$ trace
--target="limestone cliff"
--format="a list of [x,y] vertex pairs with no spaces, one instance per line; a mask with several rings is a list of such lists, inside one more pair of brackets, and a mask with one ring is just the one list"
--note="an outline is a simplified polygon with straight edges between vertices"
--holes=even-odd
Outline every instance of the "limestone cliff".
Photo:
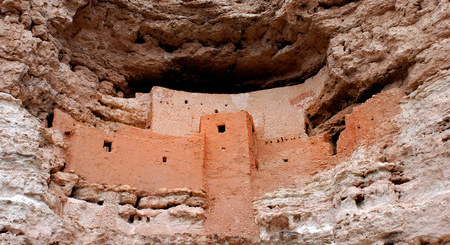
[[[445,0],[279,0],[269,1],[247,0],[184,0],[180,1],[134,0],[2,0],[0,7],[0,244],[359,244],[448,244],[450,240],[450,157],[449,153],[450,125],[450,3]],[[208,233],[203,230],[212,201],[208,190],[193,190],[188,188],[164,189],[155,192],[139,189],[134,186],[88,182],[85,177],[66,167],[70,145],[68,138],[72,132],[52,127],[55,108],[84,126],[113,133],[127,127],[151,130],[149,108],[159,108],[158,116],[164,116],[164,110],[177,110],[200,97],[195,94],[176,108],[170,103],[156,107],[151,104],[164,102],[148,94],[155,85],[189,92],[228,93],[223,110],[249,110],[264,121],[273,112],[269,127],[286,127],[286,131],[275,128],[273,134],[298,130],[301,134],[297,136],[264,138],[268,131],[263,126],[249,129],[256,132],[256,162],[250,179],[255,226],[259,234]],[[255,94],[254,90],[271,89],[291,85],[303,86],[310,90],[292,96],[285,91]],[[297,158],[282,159],[286,164],[305,163],[301,168],[287,167],[283,170],[263,171],[275,166],[272,158],[292,154]],[[301,116],[279,123],[292,105]],[[256,106],[249,109],[241,106],[254,96]],[[289,146],[269,146],[277,141],[288,142]],[[201,119],[182,114],[188,119],[198,123]],[[280,102],[284,92],[287,103]]]

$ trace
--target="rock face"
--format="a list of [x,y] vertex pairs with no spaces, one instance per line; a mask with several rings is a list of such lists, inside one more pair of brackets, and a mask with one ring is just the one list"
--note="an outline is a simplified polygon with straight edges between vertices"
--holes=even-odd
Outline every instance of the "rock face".
[[[450,242],[450,158],[450,74],[449,70],[450,4],[445,0],[320,0],[306,1],[194,0],[190,1],[86,0],[3,0],[0,6],[0,244],[259,244],[446,244]],[[300,168],[262,164],[261,168],[278,166],[281,171],[259,172],[245,176],[253,185],[240,191],[257,193],[250,202],[254,210],[254,228],[260,232],[246,237],[238,232],[246,227],[230,227],[231,233],[205,232],[212,201],[210,192],[221,193],[220,183],[211,190],[194,190],[187,188],[162,189],[152,192],[134,186],[89,181],[82,174],[66,167],[71,143],[66,139],[71,132],[52,128],[55,109],[61,110],[85,127],[111,134],[126,126],[148,130],[151,114],[147,108],[160,108],[158,115],[164,116],[164,110],[179,110],[170,106],[151,107],[155,100],[148,94],[154,85],[193,92],[222,93],[239,93],[295,84],[317,88],[313,92],[286,99],[290,105],[300,107],[301,120],[292,119],[292,130],[302,129],[302,140],[275,147],[265,147],[277,139],[264,139],[264,129],[256,128],[262,143],[257,149],[267,162],[284,154],[295,154],[288,164],[308,163]],[[272,95],[259,99],[254,114],[260,109],[273,115],[287,115]],[[235,208],[227,198],[235,197],[239,190],[222,190],[230,194],[216,201],[227,204],[220,214],[228,220],[226,208]],[[222,95],[238,105],[246,95]],[[288,127],[273,116],[270,126]],[[181,92],[194,102],[198,95]],[[290,173],[289,178],[279,173]]]
[[402,112],[391,120],[384,123],[381,129],[385,133],[374,144],[357,148],[349,159],[338,164],[335,168],[318,174],[303,187],[297,190],[282,190],[268,194],[254,203],[258,213],[258,222],[263,229],[262,238],[266,243],[321,244],[333,243],[346,244],[374,243],[379,244],[446,244],[450,238],[447,230],[449,222],[448,215],[449,198],[448,191],[449,186],[448,139],[448,103],[450,96],[449,76],[445,75],[437,75],[421,86],[413,93],[403,99],[400,107]]

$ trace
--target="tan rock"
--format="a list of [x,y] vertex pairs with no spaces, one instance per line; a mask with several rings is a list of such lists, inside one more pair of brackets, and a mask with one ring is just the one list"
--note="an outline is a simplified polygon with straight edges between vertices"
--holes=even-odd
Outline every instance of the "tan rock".
[[[449,242],[449,118],[449,1],[396,0],[228,1],[223,0],[197,1],[117,0],[113,1],[63,0],[4,0],[0,5],[0,244],[367,244],[445,244]],[[121,183],[88,183],[81,175],[72,194],[67,197],[59,193],[59,186],[66,196],[76,181],[75,171],[65,170],[65,160],[71,157],[64,149],[65,133],[42,128],[50,125],[51,114],[56,107],[88,127],[95,127],[109,135],[126,125],[152,130],[149,120],[151,99],[148,93],[154,84],[178,90],[233,93],[239,107],[248,101],[235,93],[287,85],[305,86],[309,82],[319,89],[307,98],[302,93],[296,98],[261,96],[254,112],[261,123],[273,125],[270,132],[257,127],[258,135],[273,135],[272,143],[279,147],[258,147],[259,153],[264,157],[247,176],[249,182],[233,182],[239,188],[227,188],[219,179],[216,190],[197,185],[198,192],[185,188],[163,190],[157,193]],[[207,234],[205,228],[215,203],[221,202],[223,218],[237,222],[228,227],[240,232],[250,227],[236,225],[244,218],[228,215],[239,209],[230,195],[215,200],[217,193],[258,193],[254,189],[275,191],[248,197],[249,207],[253,197],[258,237],[252,238],[228,234]],[[178,116],[158,125],[168,133],[196,130],[196,118],[180,109],[186,105],[183,99],[160,107],[159,113],[164,117],[182,114],[190,129],[176,128]],[[288,137],[278,137],[277,132],[302,133],[305,141]],[[156,179],[133,175],[129,178],[145,184]],[[292,113],[286,113],[285,105],[293,104]],[[405,95],[391,94],[396,89],[406,91]],[[234,156],[236,164],[242,162],[242,156]],[[398,111],[390,115],[393,103]],[[207,108],[220,102],[213,99]],[[273,172],[257,175],[273,167]],[[251,206],[244,215],[252,216]],[[285,168],[287,161],[296,167]],[[123,178],[127,171],[117,171]],[[135,207],[139,195],[139,210]],[[291,86],[281,90],[292,91]]]
[[202,197],[201,197],[191,196],[193,197],[189,197],[184,203],[186,205],[192,207],[199,207],[206,208],[207,206],[207,202],[206,198]]
[[140,199],[138,208],[142,209],[146,208],[157,209],[165,209],[174,206],[180,205],[184,203],[188,200],[189,196],[187,195],[169,195],[167,196],[151,196],[143,197]]
[[[52,181],[60,186],[63,192],[66,196],[70,196],[71,195],[73,186],[77,184],[79,177],[75,174],[63,172],[56,172],[56,173],[52,175],[51,179]],[[77,195],[81,195],[78,192]]]
[[94,186],[87,186],[85,187],[75,188],[72,193],[72,196],[77,199],[82,200],[84,200],[93,203],[97,203],[103,200],[102,193],[102,191]]
[[123,205],[125,204],[129,204],[133,206],[136,205],[137,197],[137,196],[131,193],[125,192],[120,192],[119,195],[119,204]]
[[168,212],[172,216],[181,219],[183,219],[195,222],[199,220],[203,220],[206,218],[204,214],[205,214],[204,210],[201,208],[197,208],[189,207],[185,205],[180,205],[173,208],[170,208]]

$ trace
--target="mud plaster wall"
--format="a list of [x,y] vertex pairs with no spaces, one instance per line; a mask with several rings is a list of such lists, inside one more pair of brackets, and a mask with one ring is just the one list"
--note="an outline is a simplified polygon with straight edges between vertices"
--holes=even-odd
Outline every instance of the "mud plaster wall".
[[256,140],[257,152],[257,157],[259,169],[252,174],[252,184],[253,192],[255,196],[281,188],[287,188],[294,187],[302,182],[305,177],[310,176],[329,168],[342,161],[346,160],[359,146],[373,144],[381,135],[385,135],[387,130],[396,130],[379,127],[401,112],[400,107],[401,98],[405,95],[403,90],[394,88],[389,90],[384,91],[374,96],[364,103],[354,108],[353,112],[345,118],[346,129],[341,134],[337,144],[336,150],[337,154],[333,155],[333,149],[329,139],[325,135],[321,135],[305,138],[285,137],[285,139]]
[[154,87],[151,92],[152,101],[149,116],[149,126],[155,133],[179,136],[188,136],[197,133],[201,116],[209,114],[235,112],[246,110],[253,118],[257,138],[276,138],[296,134],[306,138],[304,119],[304,110],[309,102],[313,100],[323,86],[323,84],[328,78],[323,70],[318,75],[298,85],[238,94],[214,94],[194,93],[172,90],[160,87]]
[[256,170],[255,162],[253,122],[251,117],[246,111],[235,113],[230,113],[206,115],[201,117],[200,131],[205,133],[205,156],[206,166],[205,171],[208,187],[208,198],[210,201],[210,205],[205,223],[205,228],[210,232],[218,232],[230,234],[251,235],[256,235],[258,231],[254,221],[252,202],[251,181],[250,175]]
[[67,145],[67,158],[66,171],[73,170],[90,182],[105,184],[128,185],[147,191],[156,191],[162,188],[181,188],[204,189],[203,173],[204,139],[202,135],[196,135],[189,138],[157,135],[149,131],[123,125],[117,132],[110,134],[102,130],[82,125],[60,111],[56,110],[54,116],[54,127],[62,131]]
[[282,188],[294,187],[298,182],[302,180],[301,176],[314,174],[333,165],[331,160],[333,152],[332,147],[328,139],[322,135],[303,139],[285,140],[278,143],[266,144],[260,141],[257,145],[259,170],[252,175],[253,181],[252,186],[256,195]]
[[375,143],[377,139],[381,137],[380,133],[375,130],[377,126],[401,112],[398,102],[405,95],[403,90],[399,89],[391,89],[391,90],[380,93],[374,96],[365,103],[357,107],[353,110],[352,114],[346,115],[345,119],[346,125],[346,129],[341,134],[337,144],[337,154],[348,154],[354,151],[359,145],[369,145]]

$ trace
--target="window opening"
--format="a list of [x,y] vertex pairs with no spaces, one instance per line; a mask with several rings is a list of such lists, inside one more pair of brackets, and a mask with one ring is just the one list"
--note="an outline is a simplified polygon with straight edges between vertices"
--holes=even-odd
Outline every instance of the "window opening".
[[111,152],[112,148],[112,142],[104,141],[104,143],[103,148],[105,152]]
[[218,132],[220,133],[224,133],[226,129],[225,125],[219,125],[217,126],[218,128]]
[[167,157],[163,156],[165,157],[162,157],[162,162],[165,163],[167,162]]

